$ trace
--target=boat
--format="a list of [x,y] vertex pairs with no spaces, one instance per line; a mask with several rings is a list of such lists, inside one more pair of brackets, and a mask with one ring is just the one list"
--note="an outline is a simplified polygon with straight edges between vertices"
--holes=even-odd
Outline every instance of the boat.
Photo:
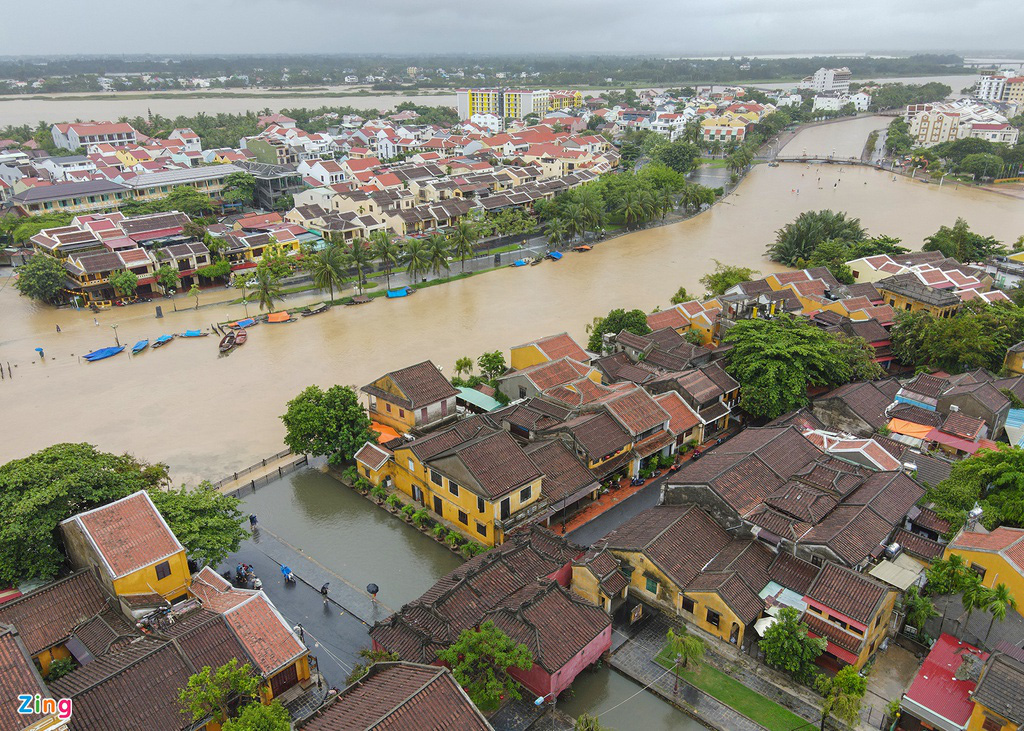
[[148,347],[149,343],[149,339],[141,340],[134,345],[131,350],[132,354],[136,354]]
[[267,315],[266,322],[271,323],[282,323],[293,322],[297,319],[293,317],[286,311],[280,311],[282,312],[271,313]]
[[410,287],[402,287],[395,290],[386,290],[386,298],[398,298],[405,297],[413,293],[415,291]]
[[252,318],[247,318],[235,322],[227,323],[227,327],[235,330],[242,329],[254,326],[258,324],[258,321]]
[[304,317],[313,315],[320,314],[327,311],[332,306],[328,303],[324,302],[312,307],[306,311],[302,312],[300,315]]
[[246,342],[247,338],[247,332],[245,329],[241,329],[235,332],[235,337],[234,342],[235,346],[241,346]]
[[579,252],[586,252],[591,250],[592,246],[584,244],[573,247],[573,250]]
[[562,252],[556,251],[552,251],[546,255],[546,258],[556,261],[560,260],[563,256]]
[[345,303],[346,306],[352,305],[356,305],[368,303],[372,300],[368,295],[357,295],[348,299]]
[[111,346],[94,351],[83,356],[88,362],[93,362],[111,357],[122,352],[125,348],[125,346]]
[[519,259],[514,261],[511,265],[513,267],[519,267],[526,266],[528,262],[524,259]]
[[208,336],[209,333],[199,330],[188,330],[183,333],[178,334],[178,337],[188,338],[203,337]]
[[155,349],[160,347],[169,342],[173,339],[173,336],[165,334],[158,337],[154,342],[152,346]]
[[530,262],[530,266],[535,266],[541,263],[544,260],[540,257],[536,257]]
[[220,353],[226,352],[233,348],[235,344],[236,336],[233,331],[229,331],[221,340],[219,346]]

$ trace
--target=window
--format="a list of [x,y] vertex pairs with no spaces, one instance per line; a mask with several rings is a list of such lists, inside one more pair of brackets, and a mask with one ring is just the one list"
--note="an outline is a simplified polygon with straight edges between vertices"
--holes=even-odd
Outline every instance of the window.
[[405,414],[404,409],[399,408],[399,416],[400,418],[404,418]]
[[453,481],[449,480],[448,487],[450,493],[454,496],[459,496],[459,485]]
[[486,501],[481,497],[477,497],[477,508],[478,512],[483,513],[486,511]]
[[719,627],[720,621],[720,614],[712,610],[708,609],[707,611],[706,618],[708,624],[717,628]]
[[443,479],[441,475],[431,468],[429,476],[432,483],[438,486],[443,486]]
[[686,596],[682,596],[682,609],[687,612],[691,614],[694,612],[694,601]]
[[414,462],[412,458],[408,458],[408,470],[411,472],[415,472],[415,467]]
[[997,721],[996,719],[986,716],[984,719],[982,726],[983,731],[1001,731],[1004,726],[1001,721]]
[[520,503],[524,503],[530,500],[532,495],[532,486],[527,486],[520,491],[519,497]]
[[385,407],[387,412],[390,413],[392,410],[392,405],[389,403],[385,402]]
[[653,594],[657,594],[659,584],[656,580],[650,577],[646,577],[646,592]]
[[487,537],[487,526],[479,522],[475,522],[476,532],[483,537]]
[[519,390],[519,398],[522,399],[526,399],[527,397],[527,390],[524,386],[520,386],[518,390]]
[[468,516],[463,510],[458,510],[458,521],[464,525],[468,525]]
[[156,573],[157,581],[167,577],[171,575],[171,571],[169,561],[164,561],[156,566]]
[[907,303],[905,306],[905,310],[910,312],[912,305],[911,303]]
[[881,612],[876,619],[874,626],[876,628],[880,625],[882,618]]
[[985,567],[975,563],[971,563],[971,569],[978,575],[979,579],[983,580],[985,576],[986,572]]

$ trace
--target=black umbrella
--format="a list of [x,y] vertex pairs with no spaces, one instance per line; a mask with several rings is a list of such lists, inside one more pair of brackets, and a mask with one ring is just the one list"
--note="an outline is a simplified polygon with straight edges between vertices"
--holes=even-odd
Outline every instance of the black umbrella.
[[367,592],[372,595],[379,592],[379,588],[375,583],[370,583],[367,587]]

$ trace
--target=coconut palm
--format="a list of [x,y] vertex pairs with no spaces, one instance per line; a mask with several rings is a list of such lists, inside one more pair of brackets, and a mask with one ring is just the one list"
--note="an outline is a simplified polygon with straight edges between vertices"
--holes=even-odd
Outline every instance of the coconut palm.
[[585,187],[580,190],[577,198],[585,221],[585,227],[594,230],[600,229],[604,225],[605,211],[605,204],[603,198],[596,188],[592,187]]
[[698,118],[693,118],[686,122],[682,136],[685,141],[691,142],[696,144],[700,143],[703,135],[702,126],[702,120]]
[[348,268],[355,268],[357,275],[357,283],[360,295],[363,291],[364,271],[372,266],[372,255],[366,241],[360,238],[355,238],[345,252],[345,262]]
[[643,219],[644,213],[644,204],[640,193],[636,188],[632,188],[625,191],[620,200],[618,208],[618,212],[622,215],[624,223],[628,226],[634,225]]
[[472,257],[474,253],[474,246],[480,238],[480,231],[478,227],[468,220],[462,219],[456,226],[451,236],[451,250],[453,255],[460,258],[462,267],[462,272],[465,273],[465,262],[468,257]]
[[646,224],[657,214],[657,200],[653,191],[646,189],[641,192],[640,197],[642,213],[642,222]]
[[663,223],[668,213],[675,209],[677,202],[675,197],[670,190],[664,188],[655,193],[656,206]]
[[272,311],[276,300],[281,296],[281,289],[278,283],[279,279],[277,275],[268,267],[261,266],[256,268],[254,292],[256,294],[259,304],[261,310]]
[[393,269],[397,265],[401,255],[401,250],[390,232],[382,229],[371,233],[371,255],[374,260],[380,263],[386,278],[386,287],[390,290],[390,275]]
[[416,239],[410,239],[405,246],[403,260],[407,267],[407,271],[411,282],[415,282],[421,275],[427,272],[430,266],[430,256],[427,248],[422,240]]
[[987,597],[987,601],[983,608],[992,614],[992,618],[985,638],[986,645],[996,619],[1004,621],[1009,609],[1017,610],[1017,605],[1016,601],[1005,584],[1000,583],[990,590]]
[[567,234],[574,240],[578,236],[585,236],[586,228],[586,214],[581,204],[576,202],[571,202],[565,208],[563,212],[563,220]]
[[990,590],[981,583],[981,578],[977,574],[973,574],[966,583],[961,595],[962,604],[966,614],[965,628],[969,627],[970,618],[975,610],[984,608],[988,602]]
[[567,232],[565,222],[560,218],[557,217],[550,220],[547,225],[547,239],[549,244],[549,248],[553,250],[564,240]]
[[334,291],[336,284],[339,288],[344,280],[343,269],[344,265],[343,252],[334,242],[328,242],[324,248],[303,258],[303,267],[311,274],[314,285],[320,290],[329,289],[331,302],[334,302]]
[[451,252],[451,248],[447,239],[444,234],[438,233],[433,233],[427,239],[425,244],[429,261],[429,266],[435,276],[440,276],[442,270],[450,271],[449,256]]

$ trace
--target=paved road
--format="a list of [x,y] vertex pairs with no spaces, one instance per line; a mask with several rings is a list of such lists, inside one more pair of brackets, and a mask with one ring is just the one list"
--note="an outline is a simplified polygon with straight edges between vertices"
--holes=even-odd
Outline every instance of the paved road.
[[664,477],[652,482],[636,493],[593,519],[579,528],[569,533],[567,537],[571,540],[581,545],[588,546],[599,540],[631,518],[643,511],[658,504],[660,497],[660,488]]

